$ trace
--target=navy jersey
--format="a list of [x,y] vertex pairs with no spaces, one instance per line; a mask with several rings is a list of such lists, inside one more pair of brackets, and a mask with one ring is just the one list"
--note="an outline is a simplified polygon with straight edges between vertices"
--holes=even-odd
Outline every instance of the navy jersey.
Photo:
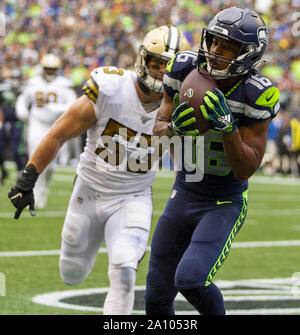
[[[177,173],[176,183],[182,187],[188,189],[205,196],[221,199],[229,195],[245,191],[248,186],[248,180],[237,180],[234,176],[230,166],[225,157],[222,140],[222,132],[210,129],[203,134],[204,138],[204,163],[203,161],[204,176],[202,180],[198,182],[190,182],[186,180],[187,171],[184,168]],[[241,79],[234,87],[229,87],[228,92],[224,93],[227,99],[227,102],[239,127],[246,126],[274,117],[279,109],[279,91],[268,78],[264,77],[258,70],[251,70],[248,74]],[[178,52],[168,64],[164,77],[164,91],[172,98],[179,91],[182,83],[188,74],[197,67],[197,53],[190,51]]]

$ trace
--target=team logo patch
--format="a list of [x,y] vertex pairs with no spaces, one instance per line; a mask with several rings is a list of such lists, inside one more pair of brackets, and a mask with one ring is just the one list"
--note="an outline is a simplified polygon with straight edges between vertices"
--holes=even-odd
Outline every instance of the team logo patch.
[[177,190],[173,189],[171,193],[170,198],[172,199],[176,196]]
[[258,27],[257,34],[260,45],[262,43],[266,45],[268,44],[269,36],[267,29],[264,27],[260,27],[259,29]]
[[[289,278],[254,279],[231,281],[216,281],[217,286],[220,288],[223,295],[226,309],[228,315],[267,315],[300,314],[300,293],[299,286],[300,282],[299,273]],[[36,296],[31,300],[35,303],[53,307],[74,310],[102,313],[105,298],[108,291],[108,287],[103,288],[99,288],[76,290],[70,290],[48,293]],[[198,313],[186,300],[181,294],[178,294],[175,300],[175,306],[176,314],[181,315],[187,314],[192,315],[198,315]],[[144,300],[145,286],[135,286],[135,298],[133,314],[145,314],[144,305]]]
[[227,126],[230,124],[231,120],[231,119],[230,115],[224,115],[226,116],[222,116],[218,118],[218,122],[219,121],[223,123]]
[[187,96],[188,98],[192,98],[194,94],[194,90],[192,88],[188,88],[184,94],[184,96]]
[[83,198],[79,197],[77,199],[78,204],[82,204],[84,200]]

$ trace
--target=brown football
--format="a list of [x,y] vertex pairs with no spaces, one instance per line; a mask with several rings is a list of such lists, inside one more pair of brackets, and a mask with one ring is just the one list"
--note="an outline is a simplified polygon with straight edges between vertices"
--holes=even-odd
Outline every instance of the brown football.
[[207,131],[210,127],[209,121],[204,118],[200,109],[200,105],[204,103],[203,99],[207,91],[212,89],[216,87],[216,83],[214,79],[210,76],[199,73],[198,69],[196,68],[185,78],[182,84],[180,91],[180,103],[187,101],[189,102],[189,106],[194,108],[195,112],[195,116],[197,121],[192,126],[191,124],[191,129],[199,129],[201,134]]

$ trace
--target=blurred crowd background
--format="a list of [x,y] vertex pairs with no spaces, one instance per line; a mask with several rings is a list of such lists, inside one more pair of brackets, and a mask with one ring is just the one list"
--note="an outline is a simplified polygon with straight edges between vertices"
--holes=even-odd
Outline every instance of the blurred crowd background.
[[[278,85],[281,92],[281,111],[271,124],[267,151],[261,169],[264,174],[290,174],[296,177],[299,176],[300,154],[300,0],[244,0],[239,1],[193,0],[48,0],[3,0],[0,5],[0,13],[5,13],[6,25],[5,36],[0,37],[0,85],[9,79],[21,89],[28,79],[36,75],[40,70],[39,61],[44,54],[50,52],[57,54],[63,62],[61,73],[71,78],[78,95],[81,95],[82,84],[88,77],[90,71],[98,66],[113,65],[124,68],[134,68],[137,50],[145,34],[150,30],[160,25],[169,24],[177,26],[188,39],[193,50],[198,51],[202,29],[217,12],[224,8],[237,5],[254,9],[262,15],[270,31],[270,43],[264,58],[267,62],[262,65],[261,71]],[[1,123],[21,122],[8,118]],[[26,155],[26,142],[24,142],[21,147]]]

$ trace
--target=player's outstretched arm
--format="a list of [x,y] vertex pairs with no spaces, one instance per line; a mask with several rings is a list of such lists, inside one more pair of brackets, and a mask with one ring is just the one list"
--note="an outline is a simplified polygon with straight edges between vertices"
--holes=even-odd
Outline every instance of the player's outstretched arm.
[[93,104],[85,95],[77,99],[71,106],[51,127],[35,151],[17,180],[15,186],[13,186],[8,194],[9,199],[17,209],[14,218],[18,219],[21,213],[25,207],[29,206],[30,214],[35,216],[33,189],[38,176],[52,160],[62,145],[69,140],[80,135],[93,126],[96,121]]

